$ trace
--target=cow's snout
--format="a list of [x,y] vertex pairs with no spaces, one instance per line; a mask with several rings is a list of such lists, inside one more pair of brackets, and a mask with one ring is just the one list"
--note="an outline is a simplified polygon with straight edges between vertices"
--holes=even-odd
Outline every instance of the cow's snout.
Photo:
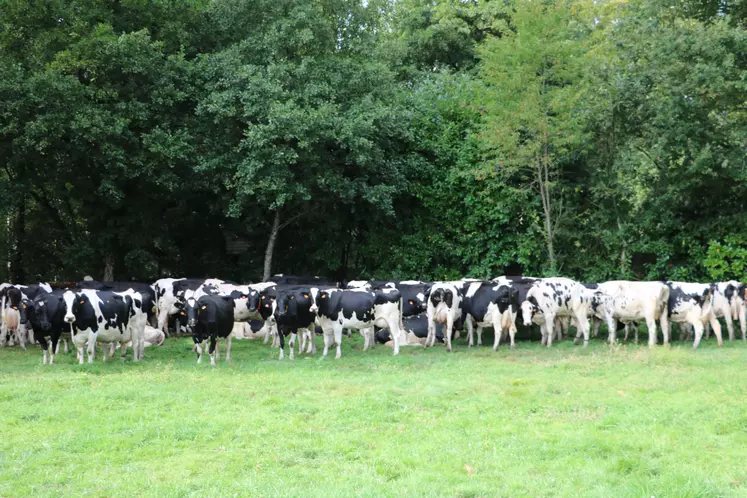
[[71,313],[67,313],[64,318],[65,322],[71,324],[75,322],[75,315]]
[[187,326],[191,328],[196,326],[196,320],[194,319],[189,319],[187,322]]
[[317,308],[316,304],[312,304],[309,309],[311,313],[317,313],[318,311],[318,306]]

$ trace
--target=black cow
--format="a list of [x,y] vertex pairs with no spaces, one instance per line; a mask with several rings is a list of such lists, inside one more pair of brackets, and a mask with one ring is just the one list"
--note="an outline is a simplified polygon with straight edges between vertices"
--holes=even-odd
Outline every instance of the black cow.
[[364,349],[374,345],[374,326],[387,327],[392,331],[393,341],[393,355],[399,354],[401,314],[401,294],[398,290],[390,288],[373,291],[368,291],[360,289],[351,290],[311,288],[313,303],[312,310],[318,315],[324,338],[324,357],[328,354],[329,347],[334,343],[337,347],[336,358],[341,358],[341,341],[344,328],[359,330],[364,334]]
[[[178,299],[185,299],[189,297],[193,297],[193,292],[205,285],[218,285],[225,282],[219,279],[173,278],[164,278],[154,282],[154,289],[156,293],[156,304],[158,316],[158,328],[162,330],[168,335],[168,318],[180,312],[180,308],[175,305]],[[178,320],[177,322],[177,333],[179,329]]]
[[313,342],[314,326],[316,315],[311,310],[312,305],[311,290],[307,287],[300,288],[282,289],[277,291],[275,300],[272,305],[273,311],[272,319],[277,325],[280,353],[279,358],[283,360],[284,354],[285,336],[291,335],[290,344],[290,358],[294,360],[294,348],[297,334],[299,329],[303,329],[302,334],[302,340],[299,346],[299,354],[303,351],[307,337]]
[[[64,290],[55,290],[51,293],[42,293],[36,296],[33,301],[27,300],[22,301],[26,306],[26,317],[32,329],[34,338],[40,345],[43,350],[43,364],[47,364],[49,356],[49,365],[53,364],[59,340],[62,334],[69,331],[71,327],[64,320],[66,308],[63,298]],[[47,341],[48,336],[51,341],[51,350]]]
[[231,339],[231,333],[233,329],[234,305],[234,300],[227,296],[205,295],[196,300],[192,298],[188,299],[185,312],[188,325],[192,330],[194,342],[197,350],[198,357],[197,364],[201,363],[202,357],[202,344],[205,340],[210,339],[209,353],[212,367],[216,364],[216,355],[218,357],[217,338],[226,338],[226,361],[230,361]]
[[464,297],[461,303],[462,312],[467,327],[469,346],[473,346],[473,329],[475,324],[477,325],[478,345],[482,345],[482,328],[491,325],[494,329],[494,350],[498,349],[502,334],[507,331],[510,336],[510,347],[515,349],[516,318],[520,305],[518,289],[511,285],[482,281],[468,281],[463,285],[461,290]]

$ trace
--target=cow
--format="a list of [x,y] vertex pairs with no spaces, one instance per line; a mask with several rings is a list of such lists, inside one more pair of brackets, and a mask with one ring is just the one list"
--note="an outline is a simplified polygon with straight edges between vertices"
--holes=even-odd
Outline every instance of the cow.
[[[55,290],[50,293],[40,293],[32,300],[24,300],[26,318],[31,327],[35,339],[40,345],[43,351],[43,364],[54,364],[54,357],[57,352],[60,338],[62,334],[70,330],[70,326],[65,321],[66,306],[63,297],[65,290]],[[51,344],[46,341],[49,336]]]
[[188,326],[192,329],[193,339],[198,354],[197,364],[201,363],[203,353],[201,344],[206,340],[210,339],[209,353],[212,367],[216,365],[216,359],[219,355],[218,351],[217,340],[223,337],[226,341],[226,362],[230,361],[231,343],[231,334],[234,322],[234,300],[227,296],[205,295],[197,299],[189,298],[184,309],[178,313],[184,313],[187,319]]
[[[97,341],[104,343],[120,342],[122,352],[122,360],[126,357],[127,345],[132,339],[132,328],[130,324],[131,311],[133,304],[133,298],[129,295],[122,296],[110,291],[99,291],[92,289],[82,289],[77,292],[70,290],[63,292],[63,298],[65,309],[64,321],[72,326],[72,341],[77,349],[79,363],[84,364],[84,348],[87,344],[88,363],[92,363],[95,356],[95,349]],[[103,352],[103,359],[106,360],[106,347]]]
[[179,313],[180,309],[176,307],[176,302],[179,297],[185,297],[186,291],[195,291],[204,285],[218,285],[225,282],[219,279],[211,279],[163,278],[155,282],[153,286],[156,294],[156,304],[158,316],[157,327],[162,330],[168,337],[168,317]]
[[143,301],[142,308],[147,314],[147,321],[152,326],[157,326],[157,322],[156,293],[155,286],[147,283],[132,281],[98,281],[90,279],[85,279],[75,284],[77,289],[92,289],[104,291],[123,292],[130,290],[140,293],[141,297]]
[[358,330],[364,333],[364,349],[374,346],[374,326],[387,327],[392,331],[393,343],[393,355],[399,354],[400,325],[402,321],[401,294],[398,290],[389,288],[372,291],[367,291],[363,289],[346,289],[328,288],[322,289],[311,287],[312,303],[311,311],[317,314],[324,338],[324,351],[323,356],[327,356],[329,348],[334,342],[337,348],[336,355],[337,360],[341,357],[341,341],[344,328]]
[[52,292],[51,286],[47,283],[41,283],[26,285],[17,285],[6,283],[0,285],[0,346],[8,344],[13,346],[17,341],[24,350],[27,341],[34,343],[33,333],[26,329],[25,323],[20,323],[18,309],[22,300],[32,300],[39,294]]
[[[713,301],[713,312],[716,318],[724,318],[727,328],[730,342],[734,340],[735,334],[733,320],[739,320],[742,336],[742,341],[747,340],[747,324],[745,320],[744,307],[744,284],[733,280],[731,281],[717,283],[714,290]],[[707,339],[710,335],[710,321],[705,326],[705,333]]]
[[608,316],[608,342],[613,345],[616,341],[618,322],[624,323],[625,329],[625,340],[627,340],[630,324],[635,325],[636,336],[636,343],[638,334],[637,323],[645,320],[649,331],[649,347],[657,344],[656,321],[660,322],[662,330],[664,345],[668,344],[670,339],[668,322],[669,318],[667,309],[670,292],[669,288],[661,282],[651,281],[642,282],[618,280],[604,282],[597,285],[597,291],[611,297],[600,309],[597,319],[605,319],[605,309]]
[[444,335],[444,341],[448,352],[452,352],[452,336],[455,322],[462,317],[461,303],[462,299],[462,295],[461,288],[464,283],[458,282],[436,282],[427,290],[426,294],[428,299],[426,312],[428,321],[428,335],[425,346],[428,347],[435,345],[436,335],[436,324],[439,323],[446,326],[446,332]]
[[[296,336],[300,329],[303,335],[307,330],[312,335],[315,328],[316,313],[311,310],[313,302],[311,295],[311,290],[308,286],[281,290],[277,291],[277,297],[272,304],[273,313],[269,320],[271,324],[276,324],[278,333],[279,345],[280,350],[279,359],[284,359],[285,336],[291,335],[289,343],[290,347],[289,357],[294,360],[294,351]],[[303,344],[299,344],[299,355],[303,350]]]
[[516,332],[515,319],[519,309],[518,290],[509,283],[496,283],[484,281],[468,281],[463,284],[462,291],[463,297],[461,306],[467,328],[469,346],[473,346],[473,333],[474,325],[477,324],[478,345],[482,344],[482,327],[492,326],[494,330],[494,342],[493,349],[497,350],[500,344],[501,337],[506,330],[510,334],[510,349],[515,348],[515,336]]
[[533,319],[537,314],[541,313],[545,322],[541,327],[542,333],[542,344],[550,348],[555,334],[554,325],[556,316],[568,316],[576,319],[578,326],[578,332],[573,344],[577,344],[581,334],[584,338],[584,347],[588,347],[589,335],[589,326],[588,317],[590,304],[589,300],[585,295],[585,288],[579,283],[567,278],[556,277],[544,279],[534,284],[528,291],[526,295],[526,300],[521,303],[522,316],[525,326],[533,324]]
[[[667,281],[666,284],[670,290],[668,302],[668,321],[677,323],[685,324],[694,328],[695,334],[693,349],[698,347],[704,332],[704,327],[709,321],[717,339],[718,346],[722,347],[723,343],[721,332],[721,327],[715,316],[713,308],[713,298],[716,284],[705,284]],[[668,339],[669,329],[665,333],[665,339]]]

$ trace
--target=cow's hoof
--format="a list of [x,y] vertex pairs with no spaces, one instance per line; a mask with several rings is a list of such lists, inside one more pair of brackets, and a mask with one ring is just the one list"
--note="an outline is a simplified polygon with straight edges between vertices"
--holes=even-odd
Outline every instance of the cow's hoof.
[[574,346],[575,345],[578,345],[579,341],[578,337],[577,339],[576,337],[573,341]]
[[583,346],[583,348],[587,348],[589,343],[589,341],[584,341]]
[[515,344],[511,344],[510,347],[511,350],[516,349],[516,345]]

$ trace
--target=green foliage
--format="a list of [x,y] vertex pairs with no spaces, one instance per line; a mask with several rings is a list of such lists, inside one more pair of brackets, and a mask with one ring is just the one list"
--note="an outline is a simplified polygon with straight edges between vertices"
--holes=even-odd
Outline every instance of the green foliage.
[[742,282],[747,281],[747,242],[743,236],[727,236],[722,242],[716,241],[711,241],[708,246],[707,252],[704,261],[704,265],[709,275],[713,280],[722,281],[735,279]]
[[[490,277],[500,274],[562,274],[589,281],[619,278],[696,280],[743,273],[723,268],[714,249],[739,232],[747,219],[747,109],[747,37],[744,30],[744,1],[728,4],[687,0],[674,5],[653,0],[625,3],[570,0],[555,4],[514,1],[366,1],[121,0],[23,1],[0,2],[0,249],[12,266],[0,265],[0,278],[76,279],[114,265],[116,278],[154,279],[162,275],[212,275],[241,280],[259,279],[271,221],[279,211],[281,222],[274,267],[277,271],[345,277],[422,278]],[[237,237],[249,243],[246,253],[229,255],[225,241]]]

